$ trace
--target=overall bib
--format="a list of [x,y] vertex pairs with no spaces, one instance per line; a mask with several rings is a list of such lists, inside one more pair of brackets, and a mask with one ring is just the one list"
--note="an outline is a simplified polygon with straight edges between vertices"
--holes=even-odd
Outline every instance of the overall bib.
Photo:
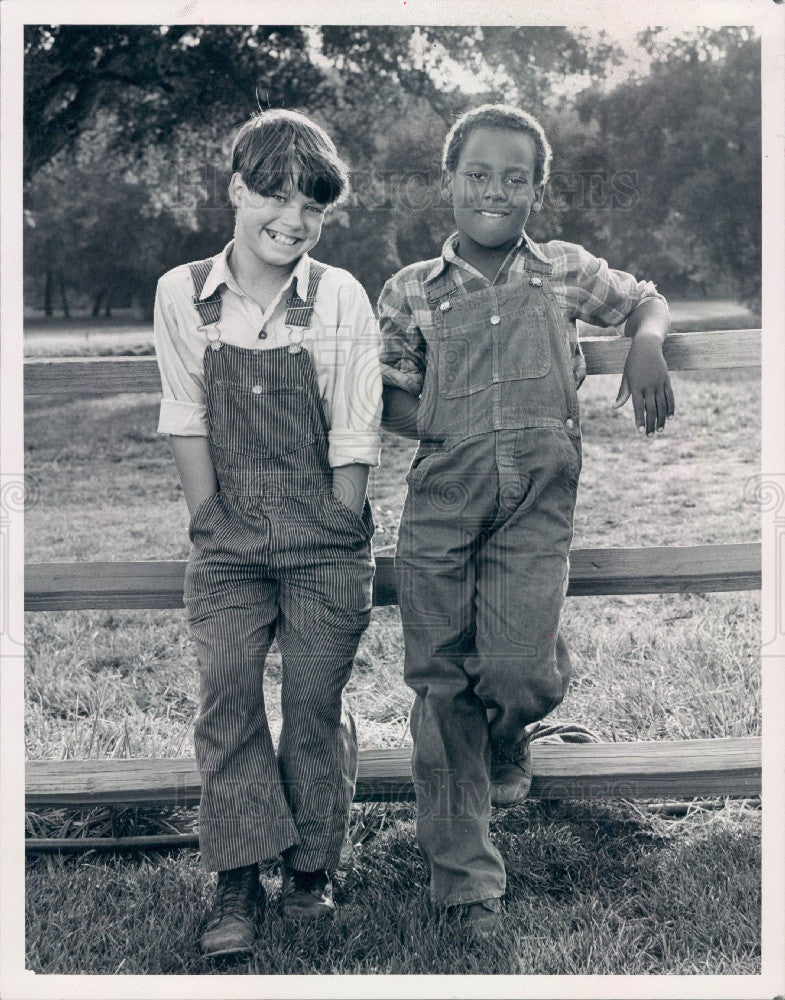
[[[221,343],[217,326],[206,326],[210,342],[204,357],[209,446],[220,489],[194,512],[189,531],[192,545],[186,572],[185,602],[200,666],[201,702],[195,729],[195,750],[202,781],[199,819],[201,859],[208,870],[232,869],[285,852],[289,865],[300,870],[335,869],[345,836],[356,776],[357,746],[352,717],[342,714],[342,696],[361,634],[370,620],[373,569],[370,541],[374,528],[368,500],[360,517],[333,497],[327,454],[328,431],[311,356],[293,335],[293,346],[259,351]],[[277,755],[268,728],[263,687],[264,661],[274,636],[282,658],[281,698],[282,726]],[[310,323],[310,308],[294,295],[286,322],[305,327]]]
[[502,760],[516,757],[526,727],[560,704],[569,682],[570,661],[557,627],[567,584],[574,507],[581,464],[579,417],[568,335],[548,285],[550,265],[531,258],[524,280],[458,295],[447,274],[429,285],[434,329],[425,332],[428,365],[417,419],[421,442],[410,469],[396,556],[398,591],[405,638],[405,679],[416,695],[412,711],[413,771],[418,807],[418,841],[430,861],[432,898],[445,907],[504,895],[504,863],[488,836],[490,812],[489,775],[491,752]]

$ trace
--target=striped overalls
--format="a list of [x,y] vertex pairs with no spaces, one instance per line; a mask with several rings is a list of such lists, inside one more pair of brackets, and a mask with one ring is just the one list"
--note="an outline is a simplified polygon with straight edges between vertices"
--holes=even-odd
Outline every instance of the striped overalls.
[[447,273],[428,287],[434,327],[427,332],[428,360],[418,414],[420,445],[411,467],[396,556],[396,570],[405,644],[405,679],[416,695],[411,720],[414,741],[413,770],[418,805],[417,836],[430,862],[432,897],[446,907],[501,896],[506,888],[502,858],[489,839],[489,771],[492,752],[502,760],[516,757],[526,725],[543,717],[562,701],[569,679],[569,656],[557,628],[566,589],[573,516],[581,459],[578,406],[568,338],[548,284],[551,264],[529,259],[526,279],[469,293],[457,291]]
[[[284,853],[289,866],[304,871],[336,868],[346,831],[357,769],[357,744],[351,716],[342,713],[342,696],[361,634],[370,620],[373,568],[370,543],[373,525],[368,499],[361,517],[335,499],[327,456],[328,431],[310,353],[301,347],[301,327],[308,326],[323,266],[312,262],[307,302],[293,293],[285,320],[292,328],[290,347],[253,350],[221,342],[215,325],[220,317],[220,295],[197,302],[210,261],[191,266],[197,305],[210,343],[204,356],[209,446],[220,489],[195,510],[189,529],[192,546],[186,571],[185,602],[200,666],[201,706],[195,729],[195,750],[202,781],[199,821],[202,864],[211,871],[237,867]],[[264,661],[274,636],[282,657],[282,730],[276,755],[267,723],[263,690]]]

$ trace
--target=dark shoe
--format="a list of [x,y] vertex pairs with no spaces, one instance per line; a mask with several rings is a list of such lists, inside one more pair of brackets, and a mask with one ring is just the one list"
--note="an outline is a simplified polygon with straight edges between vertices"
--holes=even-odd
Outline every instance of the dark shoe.
[[475,940],[484,940],[493,935],[499,928],[501,924],[501,907],[499,898],[491,898],[455,907],[462,928],[468,937]]
[[259,922],[266,906],[266,893],[259,880],[258,864],[218,872],[218,885],[214,903],[208,915],[200,941],[201,952],[208,957],[226,956],[251,951],[256,937]]
[[530,739],[526,739],[519,746],[515,757],[507,760],[492,754],[490,774],[491,786],[490,790],[491,802],[493,806],[510,806],[524,801],[529,793],[532,780],[532,760]]
[[284,918],[305,921],[317,919],[335,914],[335,906],[331,879],[326,871],[303,872],[295,870],[284,864],[282,870],[283,875],[281,901],[281,911]]

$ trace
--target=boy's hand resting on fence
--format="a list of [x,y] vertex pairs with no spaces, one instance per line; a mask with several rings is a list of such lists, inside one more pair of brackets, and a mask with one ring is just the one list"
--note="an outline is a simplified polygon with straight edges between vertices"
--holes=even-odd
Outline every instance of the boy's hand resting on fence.
[[651,299],[640,304],[627,321],[625,335],[632,338],[617,397],[613,404],[613,408],[620,408],[632,396],[633,407],[636,426],[641,433],[645,430],[648,436],[663,431],[666,419],[675,415],[675,403],[666,362],[663,355],[662,348],[669,326],[669,315],[667,306],[663,299]]

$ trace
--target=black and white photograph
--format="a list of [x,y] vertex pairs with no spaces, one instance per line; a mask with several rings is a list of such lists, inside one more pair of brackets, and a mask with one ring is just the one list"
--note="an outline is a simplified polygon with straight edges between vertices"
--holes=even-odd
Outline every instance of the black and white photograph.
[[785,577],[783,70],[785,7],[773,0],[673,6],[469,4],[139,4],[7,0],[2,6],[2,472],[0,482],[2,861],[2,997],[240,996],[773,997],[785,995],[783,832]]

